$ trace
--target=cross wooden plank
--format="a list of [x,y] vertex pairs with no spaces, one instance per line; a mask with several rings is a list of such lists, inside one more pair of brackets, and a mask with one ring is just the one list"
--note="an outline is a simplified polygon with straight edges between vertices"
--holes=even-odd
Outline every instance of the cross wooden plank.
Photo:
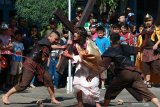
[[[90,14],[90,11],[91,13],[93,7],[96,2],[96,0],[88,0],[87,4],[82,14],[82,18],[81,16],[80,20],[76,26],[77,27],[83,27]],[[54,10],[54,15],[61,21],[64,26],[70,30],[73,35],[75,28],[74,30],[74,25],[64,16],[62,11],[60,10],[56,10],[55,12]],[[61,74],[63,74],[64,70],[65,69],[68,62],[67,58],[63,56],[61,56],[57,65],[57,71]],[[70,54],[73,50],[73,45],[68,45],[66,49],[67,50],[68,50]]]
[[[74,27],[73,23],[71,23],[64,15],[63,17],[63,12],[60,10],[56,10],[55,12],[54,10],[54,15],[58,18],[65,27],[68,28],[69,32],[70,31],[73,35],[75,31],[74,32]],[[62,56],[61,57],[60,55],[59,60],[56,67],[58,72],[61,74],[63,74],[64,70],[65,70],[68,63],[68,59],[66,57]],[[66,51],[67,49],[70,54],[73,50],[73,45],[67,45]]]
[[88,0],[88,1],[85,8],[79,21],[77,25],[75,26],[78,27],[84,27],[85,23],[87,20],[93,8],[95,3],[96,3],[96,0]]
[[58,9],[56,11],[55,10],[53,14],[62,22],[62,23],[67,29],[68,27],[68,29],[73,35],[74,31],[74,26],[64,15],[63,16],[64,12]]

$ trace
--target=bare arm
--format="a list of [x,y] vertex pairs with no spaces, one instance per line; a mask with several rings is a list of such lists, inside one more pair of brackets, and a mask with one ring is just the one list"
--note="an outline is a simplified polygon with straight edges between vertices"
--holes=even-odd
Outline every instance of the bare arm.
[[69,54],[67,50],[63,52],[63,55],[68,58],[72,60],[73,60],[73,55],[71,55],[70,52]]
[[61,45],[63,46],[59,45],[51,45],[51,48],[54,50],[58,49],[62,50],[66,48],[66,45]]
[[153,47],[153,50],[156,50],[157,49],[159,44],[160,44],[160,40],[158,40]]

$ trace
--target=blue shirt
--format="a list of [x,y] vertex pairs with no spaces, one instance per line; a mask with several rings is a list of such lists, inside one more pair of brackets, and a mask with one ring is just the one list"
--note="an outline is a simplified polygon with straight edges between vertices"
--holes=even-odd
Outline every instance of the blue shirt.
[[109,38],[103,37],[101,38],[97,37],[95,41],[95,43],[99,49],[101,54],[103,54],[108,47],[110,47],[110,42]]
[[13,53],[16,54],[17,54],[17,55],[13,55],[12,58],[13,61],[18,61],[18,62],[22,61],[22,57],[21,56],[17,56],[20,55],[22,55],[24,48],[23,43],[13,42]]

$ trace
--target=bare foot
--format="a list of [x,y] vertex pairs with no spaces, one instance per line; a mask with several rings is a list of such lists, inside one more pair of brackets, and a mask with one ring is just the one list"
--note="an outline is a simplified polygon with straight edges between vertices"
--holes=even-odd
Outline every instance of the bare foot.
[[119,105],[123,105],[124,103],[124,101],[120,99],[118,99],[117,104]]
[[2,102],[7,105],[11,104],[10,103],[8,99],[8,96],[7,98],[4,94],[2,97]]
[[56,104],[60,104],[62,103],[54,98],[52,98],[51,101],[52,103]]
[[101,107],[100,103],[96,103],[96,107]]

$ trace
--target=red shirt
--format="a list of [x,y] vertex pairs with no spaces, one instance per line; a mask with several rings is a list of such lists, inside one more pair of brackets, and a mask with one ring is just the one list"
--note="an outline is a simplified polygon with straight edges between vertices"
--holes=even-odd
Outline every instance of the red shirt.
[[124,42],[125,42],[129,45],[133,46],[134,44],[134,35],[128,32],[124,34],[123,33],[119,33],[119,35],[123,37],[124,38],[125,38]]

